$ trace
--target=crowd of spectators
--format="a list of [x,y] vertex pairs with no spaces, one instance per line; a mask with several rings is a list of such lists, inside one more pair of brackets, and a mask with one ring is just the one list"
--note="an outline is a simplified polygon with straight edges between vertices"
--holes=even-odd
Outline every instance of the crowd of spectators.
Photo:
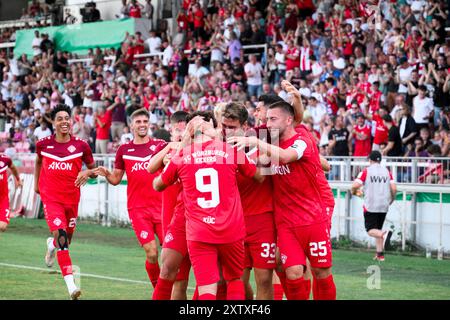
[[[166,138],[170,115],[177,110],[212,110],[217,103],[236,101],[244,103],[250,115],[248,126],[258,125],[254,115],[260,94],[275,94],[287,98],[279,84],[285,78],[299,88],[306,111],[304,121],[314,135],[323,155],[334,156],[366,156],[374,149],[380,150],[383,155],[409,158],[419,156],[450,156],[450,48],[446,41],[449,12],[446,2],[439,1],[295,0],[183,0],[176,20],[177,28],[171,32],[154,28],[146,40],[140,33],[127,34],[120,48],[105,49],[93,48],[89,52],[90,63],[68,63],[73,54],[54,50],[52,40],[36,31],[32,45],[34,53],[32,57],[22,56],[18,58],[0,50],[0,138],[3,142],[0,151],[33,152],[36,140],[50,134],[53,130],[49,115],[55,104],[64,103],[73,108],[74,134],[88,141],[95,153],[113,153],[120,144],[132,139],[128,126],[129,114],[144,106],[151,114],[151,135]],[[152,17],[154,9],[149,2],[125,1],[117,17]],[[245,49],[245,45],[268,45],[267,52],[258,48]],[[136,59],[135,54],[152,53],[150,57]]]

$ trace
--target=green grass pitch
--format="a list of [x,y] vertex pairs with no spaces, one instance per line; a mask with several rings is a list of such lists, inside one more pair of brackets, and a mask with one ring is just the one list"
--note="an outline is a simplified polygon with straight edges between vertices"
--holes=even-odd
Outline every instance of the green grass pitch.
[[[373,253],[361,251],[333,250],[333,271],[337,289],[337,298],[349,300],[396,299],[450,299],[450,261],[398,255],[386,255],[386,261],[378,264],[372,260]],[[82,296],[83,300],[94,299],[110,300],[123,299],[140,300],[151,299],[152,291],[144,266],[145,256],[130,228],[108,228],[86,223],[79,223],[71,247],[72,263],[80,267]],[[50,300],[68,299],[68,295],[57,263],[50,269],[45,266],[44,259],[46,248],[46,239],[49,235],[45,220],[12,219],[7,232],[0,235],[0,299],[39,299]],[[368,289],[367,284],[370,275],[367,271],[371,265],[380,267],[380,289]],[[192,296],[195,284],[192,272],[187,296]]]

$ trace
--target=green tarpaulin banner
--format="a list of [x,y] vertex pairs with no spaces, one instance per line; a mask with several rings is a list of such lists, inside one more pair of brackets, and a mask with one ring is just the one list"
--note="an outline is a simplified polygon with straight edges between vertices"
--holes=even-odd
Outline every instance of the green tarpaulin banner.
[[97,47],[104,48],[118,48],[125,38],[126,32],[134,35],[135,29],[135,23],[134,19],[123,19],[118,20],[62,26],[40,28],[18,31],[16,37],[16,43],[14,51],[15,56],[18,57],[25,53],[29,57],[33,56],[32,42],[35,36],[34,35],[35,30],[39,30],[40,33],[48,33],[50,39],[54,42],[56,50],[69,52],[82,55],[87,53],[88,49]]

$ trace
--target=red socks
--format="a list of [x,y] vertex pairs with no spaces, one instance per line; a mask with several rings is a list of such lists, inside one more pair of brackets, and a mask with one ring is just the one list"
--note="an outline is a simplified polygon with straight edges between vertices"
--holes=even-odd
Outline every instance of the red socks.
[[71,259],[69,254],[69,250],[57,250],[57,258],[63,277],[72,274],[72,264]]
[[274,300],[282,300],[283,298],[284,292],[283,288],[281,284],[273,284]]
[[195,289],[194,293],[192,297],[192,300],[199,300],[198,286],[196,286]]
[[311,291],[311,279],[303,279],[303,283],[302,283],[304,294],[305,292],[305,300],[309,300]]
[[[310,291],[308,289],[308,284],[309,280],[305,280],[304,278],[300,278],[295,280],[286,279],[287,291],[286,293],[289,300],[308,300]],[[310,289],[310,284],[309,287]]]
[[174,281],[159,278],[156,285],[155,290],[154,289],[152,300],[170,300]]
[[160,269],[158,263],[150,263],[147,259],[146,261],[145,266],[150,280],[154,288],[156,287],[157,281],[159,277],[160,271]]
[[227,300],[227,283],[225,282],[220,282],[218,283],[216,299],[219,300]]
[[314,296],[315,296],[315,299],[320,300],[336,300],[336,288],[332,274],[331,276],[330,274],[327,278],[323,279],[315,279],[317,283],[315,288],[317,292]]
[[245,293],[244,284],[242,280],[229,281],[226,287],[227,292],[226,299],[229,300],[245,300]]
[[209,293],[205,294],[199,295],[198,300],[216,300],[216,296],[212,294],[207,294]]

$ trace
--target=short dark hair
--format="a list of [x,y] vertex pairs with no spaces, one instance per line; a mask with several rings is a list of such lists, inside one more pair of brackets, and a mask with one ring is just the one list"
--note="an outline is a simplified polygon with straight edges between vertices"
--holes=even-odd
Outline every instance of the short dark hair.
[[54,121],[58,112],[64,112],[68,113],[69,116],[71,116],[71,108],[68,106],[64,104],[59,104],[52,110],[51,114],[51,118],[53,122]]
[[284,100],[282,98],[275,94],[263,94],[259,97],[258,101],[261,102],[263,102],[266,107],[277,102],[284,102]]
[[149,112],[145,108],[142,108],[138,109],[132,113],[130,117],[132,121],[133,120],[138,116],[147,116],[145,117],[150,118]]
[[389,123],[392,123],[393,121],[392,117],[388,114],[387,114],[383,116],[383,120]]
[[188,113],[184,111],[177,111],[170,116],[170,121],[173,125],[174,124],[182,122],[187,122],[186,119],[189,114],[190,113]]
[[288,113],[289,115],[294,116],[295,116],[294,108],[290,104],[283,100],[284,101],[278,102],[276,102],[268,106],[269,109],[272,109],[279,108]]
[[154,131],[152,135],[154,139],[159,139],[163,140],[167,142],[170,142],[170,134],[167,130],[163,129],[159,129],[155,131]]
[[248,112],[244,105],[240,103],[235,102],[231,102],[226,105],[222,116],[225,118],[235,120],[239,120],[239,123],[242,125],[247,121],[248,117]]
[[188,123],[194,118],[197,116],[201,116],[204,120],[204,121],[208,122],[211,120],[213,121],[213,125],[215,129],[217,126],[217,121],[214,116],[214,113],[211,111],[196,111],[194,112],[189,114],[186,118],[186,122]]

